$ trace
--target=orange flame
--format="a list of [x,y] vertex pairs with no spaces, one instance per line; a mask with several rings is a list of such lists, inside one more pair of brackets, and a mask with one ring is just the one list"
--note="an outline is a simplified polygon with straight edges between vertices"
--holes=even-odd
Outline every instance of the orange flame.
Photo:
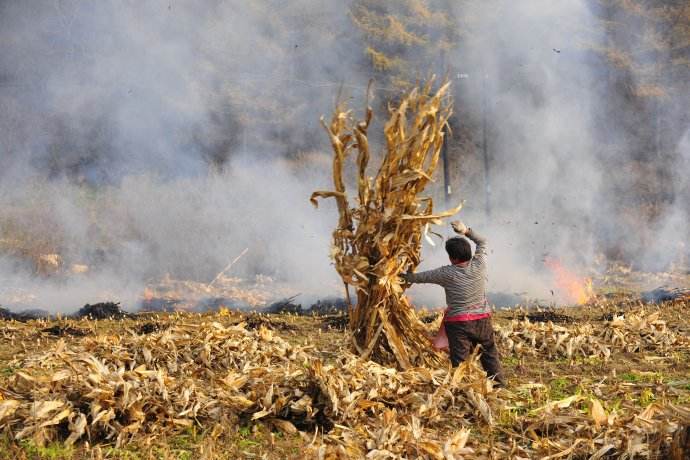
[[591,279],[580,277],[568,270],[555,258],[546,258],[544,262],[547,267],[551,270],[554,275],[557,292],[562,295],[567,302],[573,303],[579,305],[583,305],[592,299],[594,295]]

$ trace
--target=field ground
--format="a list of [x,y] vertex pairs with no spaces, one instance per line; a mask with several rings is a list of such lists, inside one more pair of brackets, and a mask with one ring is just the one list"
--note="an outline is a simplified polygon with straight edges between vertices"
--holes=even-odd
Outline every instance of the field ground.
[[[492,402],[493,418],[491,424],[453,419],[452,413],[444,423],[428,425],[446,433],[434,433],[432,438],[441,439],[464,427],[473,429],[467,445],[479,456],[501,458],[500,451],[512,445],[512,458],[585,458],[603,446],[592,442],[600,423],[611,428],[606,440],[615,445],[617,433],[631,438],[608,450],[603,449],[597,458],[619,458],[627,448],[631,458],[661,457],[668,454],[672,433],[663,434],[655,441],[644,435],[645,448],[634,448],[632,423],[647,408],[690,407],[690,302],[684,301],[654,306],[621,297],[577,308],[560,308],[532,317],[553,322],[521,321],[523,310],[498,311],[494,317],[501,341],[502,360],[508,380],[508,390],[493,391],[500,403]],[[142,315],[135,319],[94,321],[65,319],[56,321],[0,322],[0,392],[4,400],[27,398],[43,391],[38,384],[29,388],[23,377],[41,368],[41,355],[55,349],[91,350],[95,357],[111,343],[114,350],[122,337],[154,337],[179,324],[192,329],[214,323],[227,327],[244,321],[247,330],[268,331],[292,345],[308,351],[310,357],[337,371],[348,348],[348,333],[340,327],[343,318],[282,315],[264,316],[223,311],[215,314],[174,314]],[[242,416],[222,429],[201,419],[169,429],[154,430],[128,439],[116,447],[114,439],[93,439],[91,445],[81,439],[72,446],[62,444],[68,432],[66,420],[14,441],[22,420],[1,419],[4,431],[0,443],[0,458],[37,459],[114,458],[127,460],[157,458],[193,459],[204,458],[261,458],[300,459],[319,454],[317,447],[324,433],[307,426],[300,430]],[[601,408],[610,421],[598,421],[587,439],[579,425],[591,425]],[[636,321],[634,326],[611,327],[621,316]],[[544,407],[556,421],[541,425]],[[335,451],[321,449],[321,456],[336,458]],[[627,428],[611,418],[614,413],[628,424]],[[418,453],[420,458],[433,458],[431,451]],[[552,401],[567,401],[556,409]],[[429,326],[430,333],[439,320]],[[57,325],[50,333],[43,331]],[[565,344],[574,337],[574,344]]]

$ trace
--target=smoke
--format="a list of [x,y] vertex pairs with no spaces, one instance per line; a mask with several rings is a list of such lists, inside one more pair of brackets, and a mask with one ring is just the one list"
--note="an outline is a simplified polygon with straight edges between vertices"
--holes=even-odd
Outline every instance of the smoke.
[[[132,307],[147,281],[165,274],[208,281],[247,247],[249,251],[231,274],[250,278],[257,273],[268,274],[308,296],[336,294],[341,287],[327,257],[331,230],[336,220],[331,203],[313,211],[307,200],[312,190],[329,188],[328,142],[317,121],[320,114],[330,114],[337,94],[361,101],[371,73],[361,36],[348,16],[349,2],[282,1],[122,2],[73,2],[1,2],[0,7],[0,235],[4,255],[0,257],[0,277],[5,294],[23,290],[35,294],[30,305],[54,311],[71,311],[83,303],[114,299]],[[645,174],[630,173],[642,151],[634,134],[649,112],[631,117],[629,104],[610,79],[610,67],[592,51],[609,41],[590,2],[583,0],[512,2],[474,0],[448,6],[461,42],[445,56],[456,91],[456,117],[450,151],[460,186],[452,198],[467,200],[460,217],[490,239],[490,289],[549,299],[552,282],[542,263],[547,254],[582,272],[596,267],[597,254],[623,254],[640,268],[666,267],[675,260],[687,226],[689,134],[667,149],[675,152],[664,164],[672,195],[650,220],[630,206]],[[59,252],[68,264],[87,264],[95,268],[81,277],[58,281],[36,279],[21,261],[31,254]],[[420,303],[439,305],[443,298],[441,289],[416,287],[410,293]],[[446,263],[442,245],[424,247],[422,269]],[[481,138],[486,125],[488,172],[486,181]],[[682,124],[671,116],[666,124]]]
[[[336,275],[328,260],[329,234],[335,219],[331,208],[315,212],[307,200],[312,190],[328,187],[328,167],[315,152],[329,148],[318,122],[319,115],[332,111],[336,91],[342,83],[365,87],[367,79],[356,74],[347,4],[315,5],[314,1],[278,2],[100,2],[96,4],[61,2],[0,3],[0,201],[3,248],[0,275],[5,292],[22,289],[36,296],[26,303],[52,311],[71,311],[85,302],[115,299],[132,308],[146,281],[164,274],[209,281],[246,247],[250,252],[230,273],[250,278],[256,273],[268,274],[306,294],[334,293]],[[58,252],[67,264],[90,264],[91,272],[69,281],[34,280],[33,268],[21,262],[30,255]]]
[[[231,275],[251,279],[258,273],[271,276],[306,294],[316,295],[333,290],[335,276],[327,269],[330,226],[327,218],[316,219],[314,210],[305,198],[326,174],[322,173],[317,177],[292,170],[282,161],[268,163],[236,159],[231,162],[227,172],[194,177],[163,180],[152,175],[126,176],[115,186],[103,186],[90,196],[83,186],[63,181],[52,181],[30,198],[19,194],[5,195],[22,209],[31,209],[37,215],[25,217],[32,223],[44,222],[43,228],[33,228],[37,238],[51,230],[59,232],[58,247],[66,265],[86,263],[94,268],[89,274],[66,281],[28,280],[28,273],[16,265],[10,267],[18,276],[7,275],[4,284],[22,288],[37,296],[35,300],[44,308],[73,309],[76,302],[97,302],[105,296],[121,300],[127,305],[134,305],[143,290],[145,280],[154,279],[168,273],[175,277],[209,281],[247,247],[247,257],[232,270]],[[324,212],[325,216],[334,219],[333,213]]]
[[[584,278],[607,269],[600,261],[616,259],[642,270],[669,270],[687,257],[688,197],[687,135],[676,150],[673,145],[660,154],[649,140],[659,115],[646,106],[638,107],[630,96],[630,87],[643,84],[632,70],[617,70],[598,50],[606,49],[611,42],[596,3],[582,0],[513,2],[461,2],[454,11],[466,38],[453,57],[452,75],[459,95],[455,102],[458,125],[470,127],[475,145],[463,145],[464,153],[459,164],[461,187],[454,196],[468,201],[460,218],[490,239],[489,289],[557,302],[565,300],[563,293],[553,290],[553,275],[544,265],[544,257],[555,257]],[[663,135],[672,140],[684,130],[681,119],[668,115],[663,120]],[[443,248],[427,249],[422,269],[448,262]],[[431,304],[443,301],[435,291],[415,287],[411,292]],[[488,177],[487,181],[480,135],[485,128],[487,133]],[[622,16],[617,26],[629,34],[638,26]],[[462,143],[463,131],[456,126],[456,135]]]

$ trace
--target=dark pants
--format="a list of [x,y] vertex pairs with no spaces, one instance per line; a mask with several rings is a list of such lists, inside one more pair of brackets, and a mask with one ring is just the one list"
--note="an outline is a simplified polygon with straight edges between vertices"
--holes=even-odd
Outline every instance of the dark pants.
[[451,363],[455,367],[467,359],[477,345],[481,345],[482,351],[480,358],[482,366],[489,376],[494,378],[496,382],[502,385],[505,384],[498,351],[494,341],[494,333],[490,317],[477,320],[456,322],[445,322],[445,327],[448,338]]

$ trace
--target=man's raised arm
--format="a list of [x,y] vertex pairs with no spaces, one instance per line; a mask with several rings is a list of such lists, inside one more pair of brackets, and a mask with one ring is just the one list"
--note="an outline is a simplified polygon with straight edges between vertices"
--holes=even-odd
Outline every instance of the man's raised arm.
[[476,233],[473,229],[469,228],[466,233],[465,236],[476,244],[475,257],[482,255],[481,256],[485,257],[487,252],[487,242],[486,238]]
[[473,229],[469,228],[463,223],[459,221],[455,221],[451,223],[451,225],[456,233],[460,234],[465,236],[476,244],[476,248],[474,258],[478,260],[485,261],[487,253],[487,242],[486,238],[480,235],[475,231]]

